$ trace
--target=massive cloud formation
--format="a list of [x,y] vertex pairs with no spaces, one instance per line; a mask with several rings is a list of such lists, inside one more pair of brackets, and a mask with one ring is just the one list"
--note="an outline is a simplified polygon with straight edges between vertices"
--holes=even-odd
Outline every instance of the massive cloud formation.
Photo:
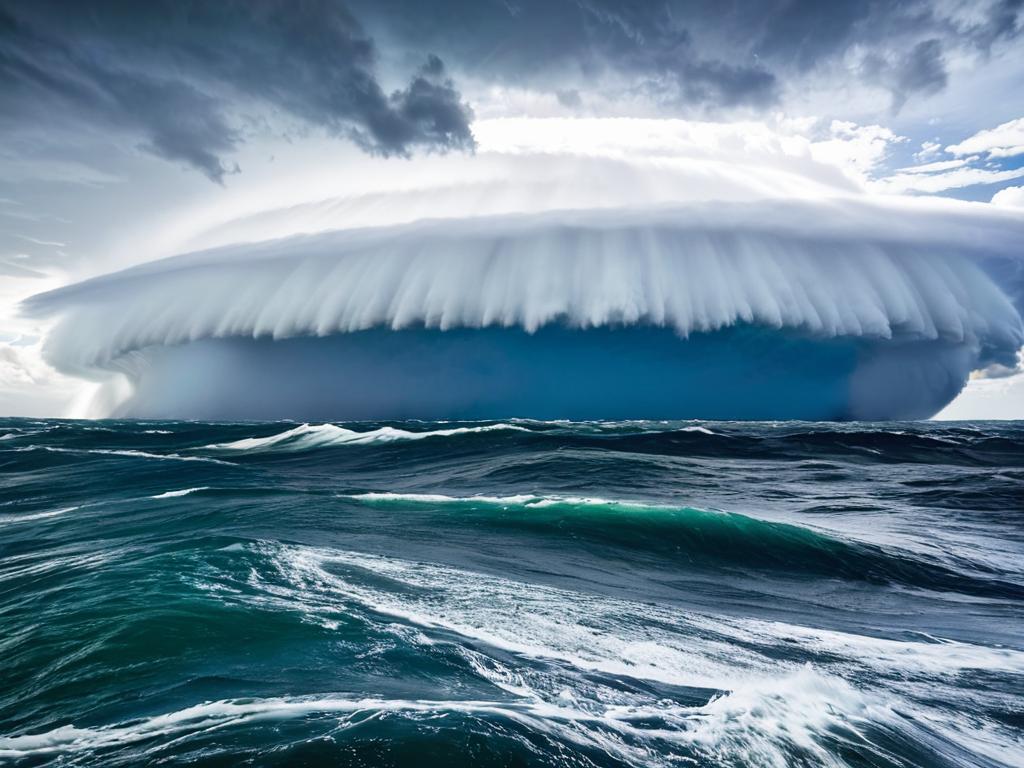
[[[361,214],[359,201],[332,207],[342,228],[220,247],[153,262],[37,296],[27,306],[36,315],[59,318],[46,341],[46,356],[61,371],[99,379],[123,373],[132,390],[112,411],[136,415],[336,418],[441,417],[714,417],[889,418],[930,416],[956,395],[972,370],[994,364],[1013,365],[1024,338],[1020,315],[1023,296],[1008,295],[998,275],[1019,268],[1024,221],[1011,213],[950,201],[870,201],[841,187],[808,180],[801,198],[783,173],[764,168],[633,158],[551,157],[523,155],[498,156],[503,186],[484,209],[459,204],[451,187],[371,196],[364,208],[385,211],[374,227],[351,227]],[[279,232],[308,229],[311,211],[293,206],[270,217]],[[546,198],[538,192],[552,163],[563,186]],[[464,200],[492,197],[472,183],[460,191]]]
[[370,329],[520,327],[530,333],[550,323],[582,328],[625,324],[670,327],[682,337],[744,323],[800,331],[818,337],[854,336],[881,339],[943,340],[973,347],[982,363],[1011,360],[1024,341],[1019,317],[1011,302],[966,254],[1011,256],[1024,226],[996,221],[982,248],[971,243],[979,228],[943,223],[943,217],[900,212],[926,233],[906,241],[897,228],[883,224],[890,210],[849,204],[845,211],[810,203],[721,205],[647,211],[610,210],[496,217],[333,232],[216,249],[154,262],[36,297],[30,304],[38,311],[74,309],[73,318],[51,335],[49,350],[63,366],[81,370],[101,366],[138,349],[224,336],[286,338],[305,335],[324,336]]
[[239,117],[260,117],[258,110],[272,110],[351,139],[371,153],[403,155],[418,147],[443,150],[471,148],[470,113],[437,56],[429,55],[406,87],[387,93],[375,76],[376,50],[372,40],[342,4],[328,0],[272,0],[209,2],[198,0],[157,0],[141,3],[113,0],[0,2],[0,129],[7,131],[48,130],[58,121],[127,133],[153,154],[194,167],[218,183],[236,168],[227,157],[242,139]]

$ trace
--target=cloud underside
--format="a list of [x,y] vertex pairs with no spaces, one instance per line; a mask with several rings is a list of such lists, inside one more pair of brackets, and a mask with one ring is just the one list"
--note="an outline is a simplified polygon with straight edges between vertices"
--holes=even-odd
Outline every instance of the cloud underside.
[[207,3],[161,0],[140,4],[111,2],[0,4],[0,75],[6,84],[0,94],[0,131],[16,131],[56,122],[122,132],[151,154],[191,166],[218,183],[237,167],[225,158],[244,140],[239,124],[275,112],[352,140],[370,154],[405,155],[418,148],[441,150],[472,148],[471,113],[448,76],[441,58],[429,55],[404,87],[387,94],[375,75],[377,50],[356,19],[341,5],[323,0]]
[[550,89],[564,107],[579,105],[581,95],[605,74],[617,75],[631,88],[655,99],[674,116],[694,116],[686,110],[712,111],[736,107],[759,109],[778,103],[787,91],[800,91],[808,77],[820,77],[841,89],[853,81],[888,90],[895,111],[909,100],[943,91],[950,77],[950,60],[984,59],[1021,33],[1021,0],[980,0],[967,6],[926,0],[874,3],[852,0],[824,3],[813,0],[769,0],[726,3],[694,3],[683,0],[640,0],[628,4],[615,0],[516,0],[512,2],[444,1],[414,5],[402,0],[351,0],[356,11],[388,28],[391,37],[414,49],[424,45],[442,49],[464,70],[493,80]]

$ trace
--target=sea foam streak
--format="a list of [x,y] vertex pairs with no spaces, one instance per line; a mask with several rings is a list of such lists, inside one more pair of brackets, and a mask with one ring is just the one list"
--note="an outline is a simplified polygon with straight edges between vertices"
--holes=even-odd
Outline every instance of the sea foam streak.
[[[871,729],[894,732],[943,753],[956,755],[964,742],[982,754],[1022,755],[1012,733],[978,713],[967,726],[958,714],[932,709],[936,692],[956,701],[955,673],[976,669],[1020,675],[1024,667],[1024,653],[947,641],[909,642],[814,630],[784,623],[729,619],[510,580],[445,566],[341,551],[267,544],[252,549],[276,568],[277,576],[265,573],[265,564],[255,570],[248,581],[282,609],[299,611],[324,627],[335,627],[335,617],[352,614],[353,604],[425,631],[424,648],[453,635],[468,644],[462,652],[475,671],[500,689],[535,704],[581,710],[603,723],[636,724],[648,739],[691,745],[698,755],[762,765],[789,765],[795,754],[841,766],[823,742],[837,738],[872,752]],[[709,703],[695,707],[652,701],[649,697],[603,682],[603,675],[652,681],[708,691]],[[978,711],[1007,706],[1000,693],[971,692]],[[816,660],[815,666],[786,662],[785,648],[799,647]],[[499,648],[524,661],[511,669],[486,649]],[[868,690],[851,686],[851,680],[873,680]],[[404,633],[400,626],[384,622],[380,628]],[[849,656],[835,654],[836,647],[848,651]]]
[[72,511],[79,509],[81,505],[66,507],[54,510],[24,515],[4,515],[0,516],[0,525],[27,522],[59,516]]
[[103,449],[99,448],[85,449],[76,449],[51,446],[34,446],[13,449],[17,451],[35,451],[40,450],[55,453],[61,453],[82,455],[117,456],[158,460],[197,462],[206,462],[224,465],[233,466],[230,462],[208,457],[192,456],[183,456],[177,453],[159,454],[133,449]]
[[206,486],[202,486],[200,487],[196,487],[170,491],[151,496],[152,499],[162,499],[182,497],[197,492],[207,490],[210,488]]
[[370,503],[381,502],[436,504],[491,505],[506,508],[510,506],[543,508],[558,505],[596,507],[615,507],[639,509],[674,509],[670,506],[646,504],[641,502],[619,501],[590,497],[521,494],[502,496],[477,495],[458,497],[441,494],[422,493],[372,492],[357,494],[349,494],[347,498]]
[[[167,737],[202,737],[205,732],[267,721],[275,725],[291,719],[331,716],[331,733],[336,734],[381,714],[413,718],[422,715],[471,715],[476,719],[509,721],[534,733],[551,735],[584,748],[597,749],[631,766],[672,765],[672,760],[658,756],[658,745],[669,744],[693,748],[696,753],[752,760],[758,764],[781,766],[794,751],[828,759],[828,754],[815,741],[815,737],[831,730],[855,740],[858,734],[834,709],[841,701],[855,724],[877,710],[865,704],[860,694],[840,681],[824,679],[805,669],[765,687],[752,686],[741,694],[718,698],[703,706],[574,706],[571,697],[556,704],[531,695],[515,700],[391,700],[368,698],[306,697],[212,701],[147,719],[95,728],[62,727],[40,734],[0,738],[0,756],[10,758],[114,748]],[[435,721],[435,728],[445,728],[445,721]],[[649,721],[661,721],[664,725],[651,727]],[[159,743],[149,753],[160,753]],[[460,727],[457,719],[447,727]]]

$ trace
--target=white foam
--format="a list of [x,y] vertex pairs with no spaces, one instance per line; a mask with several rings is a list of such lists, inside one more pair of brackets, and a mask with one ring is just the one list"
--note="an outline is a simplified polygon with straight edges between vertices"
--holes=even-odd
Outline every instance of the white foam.
[[[647,743],[638,745],[625,741],[622,736],[656,742],[660,740],[707,741],[707,723],[702,721],[700,708],[693,708],[692,720],[697,727],[692,735],[644,728],[633,723],[642,717],[667,714],[663,711],[642,712],[628,709],[612,708],[596,713],[534,700],[507,701],[493,700],[417,700],[329,697],[283,697],[267,699],[223,700],[203,703],[177,711],[144,719],[94,728],[62,726],[43,733],[0,738],[0,757],[16,759],[32,756],[100,750],[128,746],[143,742],[265,722],[271,723],[312,716],[338,716],[331,725],[334,734],[382,712],[413,717],[420,713],[439,714],[463,713],[485,718],[512,720],[530,729],[564,739],[581,746],[599,749],[631,765],[667,765],[670,761],[659,758]],[[828,720],[827,710],[818,709],[817,720]],[[160,751],[157,746],[150,748],[150,753]]]
[[[674,765],[680,752],[699,762],[785,768],[797,761],[838,767],[847,765],[835,747],[839,741],[869,762],[888,757],[873,741],[870,729],[878,726],[960,765],[981,754],[995,763],[1014,764],[1023,756],[1016,735],[979,713],[952,713],[934,708],[934,689],[910,699],[894,684],[909,673],[943,674],[930,662],[915,666],[915,657],[935,658],[953,647],[952,662],[969,669],[1018,670],[1018,659],[996,653],[975,664],[977,648],[961,644],[884,640],[781,624],[705,616],[668,607],[554,588],[445,566],[342,551],[264,543],[220,549],[256,560],[243,589],[229,588],[240,570],[218,572],[221,600],[271,601],[277,609],[299,611],[330,629],[359,606],[368,620],[381,616],[376,628],[394,632],[415,647],[457,649],[472,671],[495,686],[495,696],[465,700],[412,700],[336,694],[206,702],[158,716],[90,728],[67,725],[43,733],[0,738],[0,758],[12,759],[143,745],[151,757],[168,744],[217,729],[263,726],[294,718],[332,718],[323,728],[335,735],[382,712],[412,719],[422,714],[471,714],[477,724],[500,720],[606,754],[628,766]],[[687,707],[636,685],[613,684],[607,676],[690,686],[708,691],[708,702]],[[778,646],[818,652],[830,657],[815,667],[784,661]],[[890,659],[895,662],[888,677],[874,679],[866,690],[850,684],[864,664],[886,671]],[[462,727],[461,722],[438,719],[430,727]]]
[[611,500],[595,497],[519,494],[500,496],[478,495],[460,497],[442,494],[383,492],[368,492],[357,494],[348,494],[343,497],[366,502],[391,502],[453,504],[480,504],[485,505],[542,507],[562,504],[576,506],[626,506],[662,508],[656,505]]
[[41,450],[49,452],[82,455],[111,455],[160,460],[196,462],[205,462],[231,466],[236,466],[230,462],[208,457],[188,456],[183,456],[177,453],[159,454],[136,450],[126,449],[75,449],[50,446],[25,446],[27,447],[13,449],[20,452],[27,452]]
[[210,450],[244,451],[257,452],[278,449],[293,451],[348,445],[371,445],[499,431],[512,431],[529,432],[527,428],[511,424],[501,423],[470,427],[459,427],[418,432],[387,426],[363,432],[352,430],[329,423],[316,425],[304,424],[277,434],[260,438],[245,438],[230,442],[204,446]]
[[[353,600],[376,612],[404,620],[423,628],[442,629],[529,657],[556,659],[581,669],[699,688],[728,689],[740,679],[768,668],[764,661],[730,642],[716,640],[713,634],[690,621],[688,614],[503,579],[432,564],[413,563],[363,554],[301,547],[270,547],[265,551],[292,587],[281,594],[271,582],[257,584],[271,595],[286,596],[286,603],[317,616],[337,610],[344,600]],[[418,588],[411,594],[397,594],[364,584],[326,569],[337,563],[363,569]]]
[[195,492],[203,491],[209,489],[209,487],[204,486],[200,487],[196,487],[164,492],[150,497],[152,499],[160,499],[175,498],[185,496]]
[[723,626],[733,626],[737,640],[772,645],[782,642],[796,643],[806,650],[823,654],[837,654],[848,660],[851,666],[862,665],[880,672],[898,675],[925,674],[933,678],[949,678],[970,670],[981,670],[1024,675],[1024,651],[1006,647],[991,647],[939,638],[924,640],[897,640],[794,625],[781,622],[769,622],[750,619],[737,620],[722,618],[715,621],[716,630],[725,631]]
[[527,505],[539,501],[541,497],[530,495],[489,496],[483,495],[467,497],[455,497],[442,494],[419,493],[375,492],[356,494],[344,494],[340,497],[367,502],[389,502],[421,504],[446,504],[463,502],[502,506],[513,505]]
[[4,568],[0,573],[0,582],[5,582],[34,577],[55,572],[64,572],[79,568],[88,569],[96,569],[125,554],[126,550],[121,549],[116,555],[109,552],[94,552],[52,555],[40,560],[38,553],[30,553],[23,555],[6,557],[3,564]]
[[24,515],[12,515],[0,516],[0,525],[26,522],[55,517],[79,509],[81,506],[71,506],[54,510]]
[[[473,671],[506,693],[546,710],[545,718],[557,718],[554,710],[572,710],[625,738],[682,745],[715,762],[785,767],[799,754],[824,765],[844,765],[823,739],[844,741],[880,758],[863,730],[871,725],[901,732],[907,738],[941,751],[962,749],[961,729],[945,713],[932,709],[935,692],[944,692],[950,700],[973,701],[981,709],[994,703],[959,695],[971,689],[943,687],[957,670],[942,670],[937,662],[950,649],[953,668],[996,670],[1014,675],[1020,667],[1020,655],[948,641],[908,642],[821,631],[781,623],[741,621],[686,612],[674,608],[557,589],[444,566],[349,552],[266,544],[254,549],[272,561],[277,572],[265,580],[257,568],[247,581],[279,609],[297,610],[329,629],[358,607],[418,628],[432,641],[451,642],[453,635]],[[703,706],[684,706],[654,698],[637,687],[603,683],[606,675],[722,692]],[[1011,732],[980,714],[973,723],[980,754],[1022,754]],[[785,661],[794,647],[821,660],[816,667]],[[500,662],[493,649],[513,654],[511,662]],[[856,687],[849,680],[872,680],[867,690]],[[634,755],[625,762],[642,765],[647,763]]]
[[[381,713],[413,717],[419,714],[470,714],[477,718],[512,720],[526,728],[603,752],[633,766],[669,765],[675,762],[659,753],[658,743],[692,746],[697,752],[727,760],[741,759],[757,765],[786,767],[794,747],[828,761],[830,756],[814,739],[829,730],[850,729],[836,708],[839,703],[852,718],[862,718],[871,711],[856,691],[838,681],[827,681],[805,669],[790,677],[717,699],[704,706],[680,707],[664,703],[648,706],[599,705],[584,710],[568,692],[557,703],[537,699],[528,688],[515,700],[413,700],[324,696],[212,701],[145,719],[92,728],[64,726],[39,734],[0,738],[0,757],[15,759],[31,756],[101,750],[228,728],[307,717],[336,716],[330,731],[336,733]],[[664,722],[659,728],[645,724],[648,719]],[[159,745],[150,748],[150,754],[159,751]]]
[[[465,505],[507,508],[512,507],[528,509],[540,509],[554,507],[616,508],[621,510],[674,511],[685,508],[666,504],[626,500],[616,500],[604,498],[550,494],[543,495],[531,494],[453,496],[433,493],[366,492],[357,494],[343,494],[339,497],[370,504]],[[713,514],[723,514],[713,510],[699,510]]]

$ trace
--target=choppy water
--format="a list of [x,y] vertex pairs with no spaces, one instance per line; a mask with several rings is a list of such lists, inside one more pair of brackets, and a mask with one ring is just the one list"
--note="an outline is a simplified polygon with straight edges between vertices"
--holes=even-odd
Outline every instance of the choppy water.
[[992,766],[1024,764],[1024,424],[448,423],[314,425],[0,420],[0,762],[13,764],[424,765]]

